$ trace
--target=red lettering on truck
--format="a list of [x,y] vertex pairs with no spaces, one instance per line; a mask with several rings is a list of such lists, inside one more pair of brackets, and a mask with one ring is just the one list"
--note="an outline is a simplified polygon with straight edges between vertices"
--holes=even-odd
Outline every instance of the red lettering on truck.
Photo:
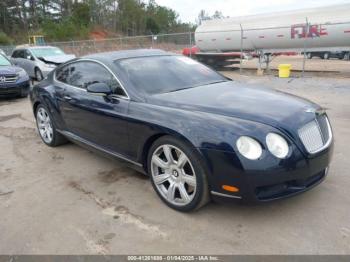
[[291,28],[291,39],[298,39],[307,37],[308,38],[312,38],[324,36],[328,35],[327,29],[321,25],[313,24],[315,25],[298,24],[296,25],[292,25]]

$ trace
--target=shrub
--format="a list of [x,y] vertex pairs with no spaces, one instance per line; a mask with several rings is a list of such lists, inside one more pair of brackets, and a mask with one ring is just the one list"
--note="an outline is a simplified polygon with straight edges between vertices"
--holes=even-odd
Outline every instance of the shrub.
[[3,32],[0,32],[0,45],[11,45],[13,43],[13,39],[11,39],[8,35]]

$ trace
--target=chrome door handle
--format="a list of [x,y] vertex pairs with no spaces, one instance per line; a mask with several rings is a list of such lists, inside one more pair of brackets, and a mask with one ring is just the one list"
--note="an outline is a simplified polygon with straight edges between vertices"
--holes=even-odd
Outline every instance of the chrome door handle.
[[69,96],[67,95],[63,97],[65,98],[64,99],[68,101],[72,100],[73,99]]

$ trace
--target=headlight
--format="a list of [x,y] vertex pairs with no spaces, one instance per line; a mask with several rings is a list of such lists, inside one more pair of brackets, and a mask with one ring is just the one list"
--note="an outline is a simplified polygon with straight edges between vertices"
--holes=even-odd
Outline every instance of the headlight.
[[275,133],[269,133],[266,137],[266,143],[269,151],[275,156],[282,159],[287,157],[289,151],[289,147],[287,141],[281,136]]
[[18,78],[28,78],[28,75],[25,70],[21,69],[23,70],[20,70],[17,74]]
[[56,65],[55,64],[51,64],[47,63],[49,64],[45,64],[46,67],[51,68],[56,68]]
[[236,145],[237,147],[239,152],[245,157],[251,160],[255,160],[259,158],[260,157],[262,153],[262,149],[259,143],[254,139],[246,136],[242,136],[237,140]]

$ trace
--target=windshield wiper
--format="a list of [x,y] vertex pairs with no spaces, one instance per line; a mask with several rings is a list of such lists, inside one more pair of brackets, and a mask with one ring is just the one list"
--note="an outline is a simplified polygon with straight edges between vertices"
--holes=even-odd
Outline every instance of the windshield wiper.
[[173,90],[165,92],[163,93],[170,93],[179,91],[187,89],[194,87],[195,86],[189,86],[191,87],[186,87]]
[[228,82],[228,80],[220,80],[218,81],[217,81],[201,84],[196,85],[192,86],[190,86],[186,87],[173,90],[165,92],[163,93],[170,93],[179,91],[192,88],[203,86],[205,86],[218,83],[224,82]]

